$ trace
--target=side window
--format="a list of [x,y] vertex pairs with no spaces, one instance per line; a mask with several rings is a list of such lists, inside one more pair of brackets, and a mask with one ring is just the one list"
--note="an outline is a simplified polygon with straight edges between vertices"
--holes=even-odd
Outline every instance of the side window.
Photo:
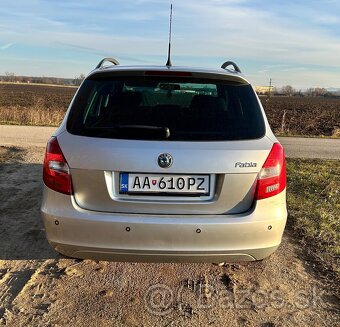
[[95,117],[96,115],[95,111],[96,105],[96,104],[98,101],[99,96],[98,95],[98,91],[95,89],[93,89],[88,99],[88,101],[84,111],[84,115],[83,120],[85,125],[87,125],[88,120],[92,117]]
[[106,114],[108,110],[109,103],[112,98],[114,93],[112,90],[114,89],[114,85],[108,85],[108,83],[97,83],[90,94],[88,98],[87,104],[84,111],[84,122],[85,126],[91,125],[95,121],[99,118]]

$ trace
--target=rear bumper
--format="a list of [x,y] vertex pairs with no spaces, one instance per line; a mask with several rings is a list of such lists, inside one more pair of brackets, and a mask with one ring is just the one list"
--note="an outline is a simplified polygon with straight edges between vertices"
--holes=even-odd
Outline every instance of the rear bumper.
[[271,198],[258,201],[252,211],[242,214],[225,216],[221,215],[164,215],[112,214],[90,211],[79,208],[72,197],[58,193],[44,187],[44,194],[41,210],[48,240],[57,251],[67,256],[81,258],[90,258],[100,260],[135,261],[168,262],[227,262],[260,260],[268,256],[275,251],[280,244],[287,217],[285,191]]

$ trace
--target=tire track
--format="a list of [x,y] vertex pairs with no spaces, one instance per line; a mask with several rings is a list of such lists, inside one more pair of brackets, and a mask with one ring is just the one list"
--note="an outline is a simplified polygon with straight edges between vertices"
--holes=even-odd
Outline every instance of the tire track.
[[10,269],[0,269],[0,284],[2,279],[4,277],[9,270]]
[[18,271],[11,271],[11,269],[0,269],[0,325],[10,323],[29,325],[39,324],[49,310],[50,305],[56,302],[51,292],[47,292],[48,286],[52,284],[52,280],[60,278],[64,274],[64,270],[58,267],[58,260],[52,259],[38,262],[32,266]]
[[34,273],[36,269],[24,269],[24,270],[13,272],[10,271],[5,274],[1,280],[0,285],[0,319],[4,317],[6,310],[10,310],[12,307],[12,303],[24,287]]

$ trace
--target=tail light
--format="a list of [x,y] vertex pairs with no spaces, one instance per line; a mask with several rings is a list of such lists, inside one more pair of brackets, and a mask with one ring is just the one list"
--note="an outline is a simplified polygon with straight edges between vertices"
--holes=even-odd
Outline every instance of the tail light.
[[264,199],[278,194],[284,190],[286,186],[286,169],[285,156],[283,148],[279,143],[275,143],[272,148],[260,172],[259,171],[255,199],[257,200]]
[[43,178],[45,185],[51,189],[61,193],[68,194],[72,194],[71,177],[69,167],[65,158],[61,150],[58,142],[56,137],[52,137],[49,141],[47,145],[44,162],[43,171]]

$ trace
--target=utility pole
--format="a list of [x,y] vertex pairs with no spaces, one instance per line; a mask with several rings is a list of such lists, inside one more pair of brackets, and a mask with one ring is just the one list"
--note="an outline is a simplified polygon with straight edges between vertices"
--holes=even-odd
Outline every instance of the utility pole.
[[268,98],[270,98],[271,94],[272,80],[272,78],[270,78],[269,88],[268,93]]

